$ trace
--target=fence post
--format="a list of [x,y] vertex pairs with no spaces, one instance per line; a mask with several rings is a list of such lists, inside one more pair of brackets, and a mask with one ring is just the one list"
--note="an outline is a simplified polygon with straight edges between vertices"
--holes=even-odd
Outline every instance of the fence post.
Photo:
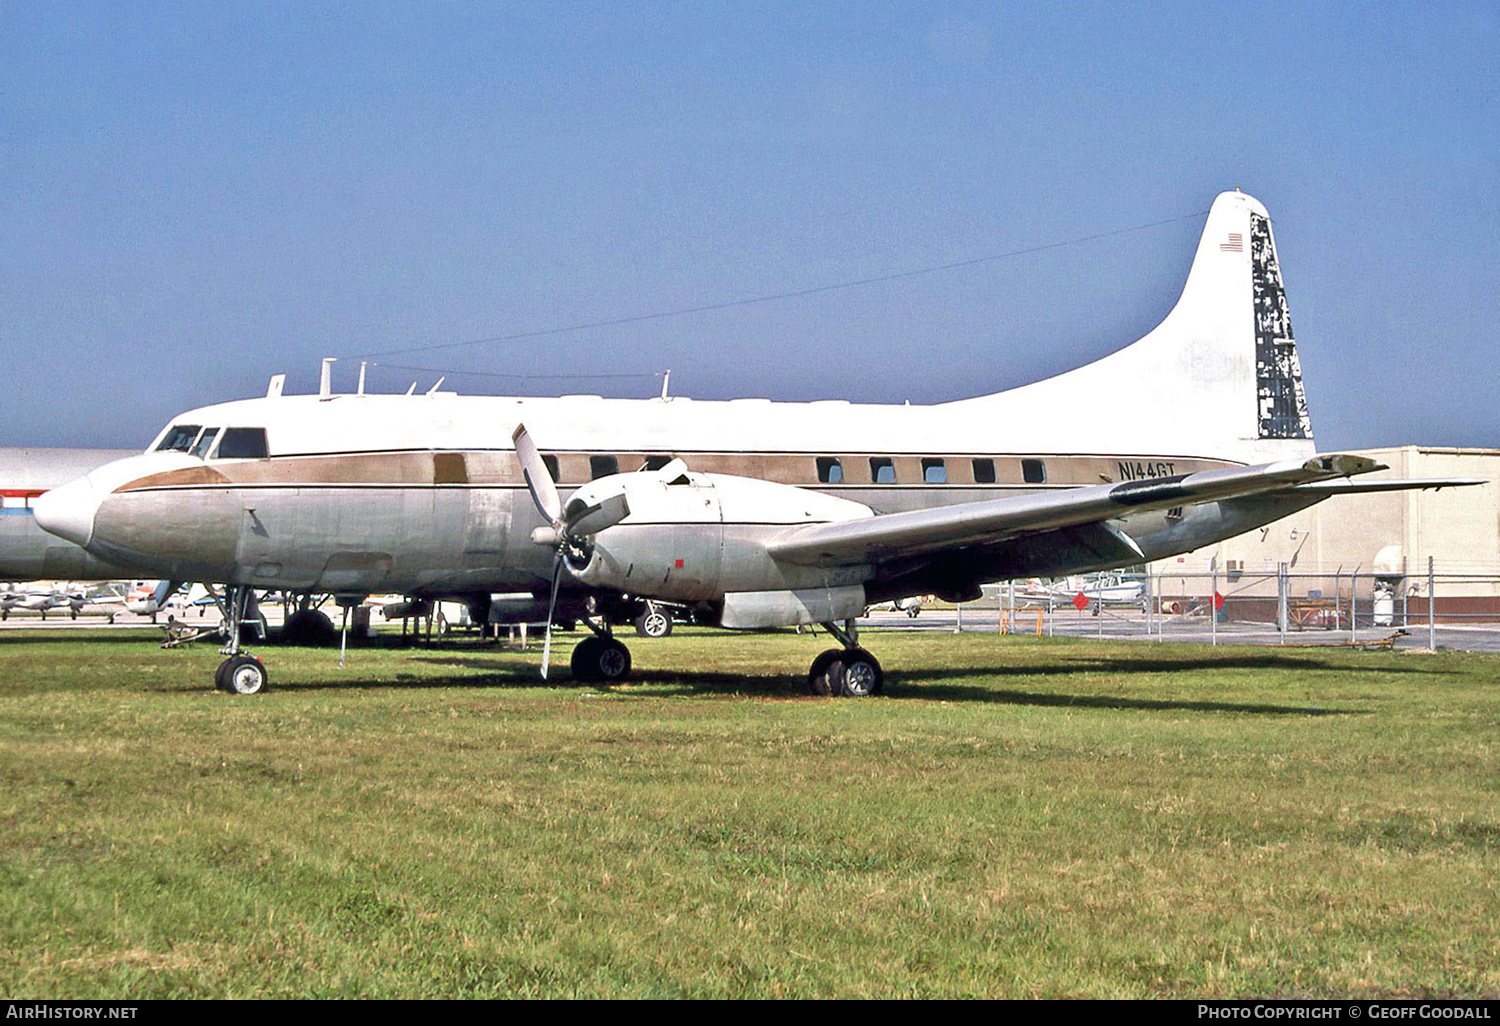
[[1428,563],[1428,617],[1429,649],[1435,651],[1436,647],[1435,640],[1435,580],[1434,557],[1429,554]]
[[1218,612],[1216,604],[1218,594],[1217,589],[1217,559],[1215,563],[1211,578],[1211,593],[1208,601],[1211,624],[1211,633],[1212,645],[1217,646],[1217,626]]
[[1358,574],[1357,570],[1351,575],[1350,628],[1350,641],[1352,645],[1357,642],[1357,590]]
[[1288,565],[1285,561],[1278,564],[1278,600],[1277,621],[1281,644],[1285,645],[1289,616],[1289,582]]

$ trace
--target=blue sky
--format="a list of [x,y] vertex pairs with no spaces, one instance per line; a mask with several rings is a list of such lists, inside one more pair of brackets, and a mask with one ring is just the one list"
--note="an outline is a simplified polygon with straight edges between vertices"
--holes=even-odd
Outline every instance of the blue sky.
[[[430,386],[441,369],[464,392],[654,394],[668,366],[676,394],[930,402],[1002,389],[1078,365],[1134,340],[1171,308],[1213,195],[1239,185],[1271,209],[1320,448],[1407,443],[1500,446],[1500,73],[1500,4],[1079,4],[917,3],[49,4],[0,0],[0,359],[7,383],[2,444],[141,446],[180,408],[262,393],[270,373],[288,371],[290,390],[315,389],[319,359],[611,321],[871,278],[1166,221],[1156,227],[943,272],[704,313],[382,358],[369,379],[381,391]],[[356,364],[343,362],[335,383],[352,389]]]

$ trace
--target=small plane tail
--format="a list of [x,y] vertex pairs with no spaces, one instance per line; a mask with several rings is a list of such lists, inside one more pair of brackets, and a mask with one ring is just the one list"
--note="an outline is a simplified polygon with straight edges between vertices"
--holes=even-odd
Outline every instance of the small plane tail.
[[1160,324],[1139,341],[1084,367],[1017,389],[964,402],[1003,405],[1005,413],[1023,419],[1051,408],[1118,410],[1123,402],[1135,410],[1117,442],[1146,451],[1180,451],[1187,439],[1199,440],[1192,448],[1239,452],[1247,463],[1298,457],[1314,453],[1312,427],[1270,217],[1259,201],[1237,190],[1218,195],[1209,212],[1190,271],[1177,303]]

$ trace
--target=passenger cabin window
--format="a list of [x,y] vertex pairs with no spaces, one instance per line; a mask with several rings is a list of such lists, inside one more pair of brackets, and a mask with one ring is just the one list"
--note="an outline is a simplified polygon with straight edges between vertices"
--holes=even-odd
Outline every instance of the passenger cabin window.
[[174,425],[157,447],[157,451],[175,451],[188,452],[191,448],[201,429],[201,425]]
[[206,427],[191,450],[191,455],[206,459],[213,442],[219,431],[218,427]]
[[896,477],[893,462],[890,458],[877,457],[870,459],[871,480],[878,484],[896,484]]
[[997,482],[994,459],[974,459],[972,462],[974,482],[978,484],[992,484]]
[[947,484],[947,477],[945,461],[940,458],[926,458],[922,459],[923,481],[928,484]]
[[221,459],[263,459],[269,457],[269,453],[265,428],[256,428],[231,427],[225,429],[215,456]]
[[560,481],[559,465],[558,458],[554,455],[542,455],[541,458],[546,468],[554,483]]
[[597,455],[590,457],[591,479],[597,479],[619,473],[618,457],[611,455],[605,456]]
[[826,484],[842,483],[844,479],[841,461],[835,457],[818,457],[816,461],[818,481]]
[[1024,483],[1034,484],[1045,483],[1046,479],[1046,473],[1043,461],[1036,459],[1022,459],[1021,464]]

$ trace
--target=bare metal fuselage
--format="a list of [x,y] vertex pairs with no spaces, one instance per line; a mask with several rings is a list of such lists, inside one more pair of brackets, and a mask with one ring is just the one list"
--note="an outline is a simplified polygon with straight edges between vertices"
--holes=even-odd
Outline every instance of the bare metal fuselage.
[[[553,549],[532,541],[532,531],[544,524],[529,496],[512,452],[492,451],[456,453],[421,452],[278,458],[219,464],[192,463],[141,475],[114,491],[96,514],[94,551],[168,579],[225,582],[271,589],[358,594],[387,593],[434,596],[547,590],[552,567]],[[760,582],[764,588],[865,584],[871,596],[1026,575],[1043,575],[1125,565],[1141,558],[1086,537],[1013,540],[966,554],[961,566],[947,562],[909,568],[898,582],[882,582],[872,568],[785,568],[786,577]],[[1172,515],[1159,512],[1122,516],[1114,525],[1133,540],[1147,559],[1161,558],[1244,532],[1311,503],[1283,496],[1194,505]],[[975,501],[1040,489],[1022,482],[918,484],[832,483],[816,481],[816,453],[736,456],[735,460],[775,460],[786,478],[805,470],[807,487],[888,513]],[[1049,456],[1049,487],[1066,487],[1147,467],[1180,473],[1224,464],[1202,459]],[[727,567],[761,549],[766,525],[725,519],[717,533],[694,539],[689,567]],[[714,465],[728,456],[682,453],[689,465]],[[843,455],[851,470],[862,469],[869,456]],[[668,553],[677,542],[666,526],[658,543]],[[949,456],[945,464],[958,470],[970,456]],[[915,454],[898,454],[897,459],[919,461]],[[139,458],[149,465],[157,453]]]

